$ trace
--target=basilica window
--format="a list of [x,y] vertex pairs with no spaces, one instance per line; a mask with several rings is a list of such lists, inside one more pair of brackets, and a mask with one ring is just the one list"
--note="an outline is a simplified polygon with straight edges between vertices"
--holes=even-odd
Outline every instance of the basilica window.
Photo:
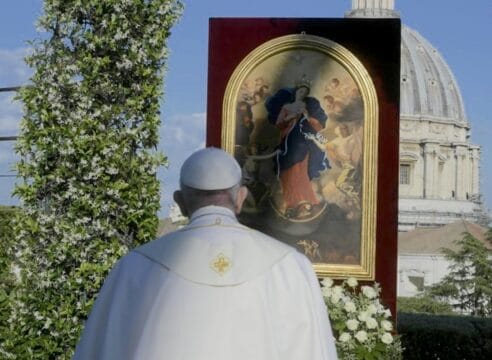
[[410,164],[400,164],[400,184],[403,185],[408,185],[410,184],[411,166]]

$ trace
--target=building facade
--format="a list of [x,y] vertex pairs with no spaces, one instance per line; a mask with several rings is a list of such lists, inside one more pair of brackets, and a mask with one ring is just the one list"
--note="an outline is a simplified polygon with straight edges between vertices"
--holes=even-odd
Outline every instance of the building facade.
[[[402,24],[400,92],[400,168],[399,209],[399,231],[407,231],[422,227],[438,227],[461,220],[484,224],[489,220],[487,212],[482,202],[480,190],[480,146],[470,143],[470,123],[466,115],[465,108],[458,84],[446,62],[438,50],[416,31]],[[382,18],[400,17],[399,13],[394,10],[394,0],[352,0],[352,10],[347,13],[345,17]]]

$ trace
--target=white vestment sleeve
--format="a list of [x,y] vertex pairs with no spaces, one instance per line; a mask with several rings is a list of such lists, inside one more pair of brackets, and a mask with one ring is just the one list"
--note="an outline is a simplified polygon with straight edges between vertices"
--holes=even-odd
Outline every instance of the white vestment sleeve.
[[311,264],[307,258],[300,254],[294,254],[273,269],[276,278],[275,284],[284,284],[276,287],[275,292],[269,295],[273,301],[272,308],[272,318],[275,323],[275,331],[277,339],[279,359],[288,360],[308,359],[313,360],[337,360],[336,350],[327,312],[321,293],[319,284]]
[[[311,262],[306,258],[304,257],[303,271],[304,270],[308,281],[310,285],[313,302],[313,308],[315,315],[315,317],[318,321],[318,325],[320,340],[322,343],[323,350],[329,360],[334,360],[338,359],[335,344],[335,340],[333,336],[332,330],[327,311],[326,305],[324,302],[319,282],[313,270]],[[329,339],[326,342],[325,339]]]
[[112,269],[98,295],[84,329],[73,359],[78,360],[119,360],[132,359],[140,338],[141,333],[155,297],[154,293],[165,280],[166,269],[160,267],[159,271],[155,271],[155,264],[138,253],[130,253],[118,262],[116,266]]

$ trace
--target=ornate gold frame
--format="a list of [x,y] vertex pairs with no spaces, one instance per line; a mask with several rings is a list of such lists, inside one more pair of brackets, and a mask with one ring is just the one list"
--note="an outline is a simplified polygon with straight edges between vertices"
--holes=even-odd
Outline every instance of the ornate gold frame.
[[364,104],[363,181],[362,186],[361,252],[360,265],[314,263],[314,269],[319,277],[329,276],[333,278],[345,278],[351,276],[363,280],[375,280],[375,264],[377,204],[378,111],[377,94],[371,78],[364,66],[351,52],[339,44],[325,38],[304,34],[295,34],[276,38],[261,45],[248,54],[235,69],[227,85],[223,102],[222,130],[221,137],[222,147],[233,155],[234,151],[236,126],[236,103],[240,86],[253,69],[270,57],[282,52],[294,49],[303,49],[320,52],[333,59],[343,66],[353,78],[359,88]]

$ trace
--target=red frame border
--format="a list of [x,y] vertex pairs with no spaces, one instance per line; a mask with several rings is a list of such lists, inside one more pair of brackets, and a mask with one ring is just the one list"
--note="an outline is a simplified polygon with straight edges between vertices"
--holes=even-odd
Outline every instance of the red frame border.
[[207,146],[221,147],[222,111],[224,93],[230,77],[243,58],[262,43],[277,37],[304,32],[310,34],[324,37],[339,43],[351,51],[364,65],[372,78],[377,94],[379,110],[379,131],[376,239],[376,269],[375,280],[382,286],[382,301],[396,316],[397,264],[398,187],[399,155],[399,109],[401,24],[399,19],[310,19],[252,18],[211,18],[209,30],[209,61],[208,78],[207,129],[206,142]]

